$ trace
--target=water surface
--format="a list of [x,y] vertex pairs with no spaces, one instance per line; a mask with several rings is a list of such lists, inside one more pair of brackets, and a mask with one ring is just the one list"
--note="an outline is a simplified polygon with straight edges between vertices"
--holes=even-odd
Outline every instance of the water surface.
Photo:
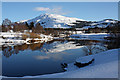
[[26,76],[33,76],[38,75],[49,74],[61,72],[65,71],[61,68],[61,63],[69,63],[73,62],[78,58],[84,56],[85,56],[85,54],[82,50],[81,48],[74,49],[70,49],[58,52],[52,52],[51,54],[51,51],[57,48],[56,45],[65,45],[66,43],[70,43],[75,46],[84,46],[92,42],[100,45],[108,45],[106,46],[110,47],[107,42],[91,41],[82,40],[76,41],[68,41],[64,40],[62,41],[58,40],[60,41],[53,41],[45,43],[29,44],[25,44],[9,46],[3,46],[2,51],[3,49],[2,66],[3,76],[15,77]]

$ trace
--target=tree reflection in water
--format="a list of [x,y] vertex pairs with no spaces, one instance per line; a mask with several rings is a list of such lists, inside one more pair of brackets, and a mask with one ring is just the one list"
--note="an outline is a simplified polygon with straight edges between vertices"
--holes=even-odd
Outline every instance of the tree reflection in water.
[[120,44],[119,40],[115,41],[117,40],[102,41],[90,40],[76,40],[72,41],[60,40],[54,40],[49,42],[43,43],[29,44],[27,44],[17,45],[4,47],[3,45],[2,50],[3,51],[2,54],[7,58],[8,58],[14,54],[18,54],[20,52],[18,51],[30,50],[35,51],[33,50],[38,50],[42,52],[49,52],[50,49],[57,48],[55,46],[60,44],[64,44],[68,42],[73,42],[73,44],[75,44],[77,46],[84,46],[89,44],[92,43],[105,46],[109,49],[120,48]]
[[14,54],[18,54],[20,52],[18,51],[31,50],[33,51],[39,49],[43,46],[44,43],[38,43],[36,44],[27,44],[17,45],[4,47],[3,45],[2,50],[2,54],[7,58],[8,58]]
[[30,50],[35,51],[33,50],[38,50],[42,52],[46,52],[45,53],[49,52],[49,50],[55,48],[55,46],[60,44],[64,44],[68,42],[75,42],[72,44],[75,44],[77,46],[81,46],[86,45],[92,42],[98,43],[98,41],[94,41],[90,40],[92,41],[88,40],[83,40],[77,41],[79,40],[75,41],[77,40],[73,41],[59,40],[55,40],[51,41],[44,43],[29,44],[27,44],[17,45],[4,47],[3,45],[2,50],[4,52],[2,52],[5,57],[8,58],[14,54],[18,54],[20,52],[18,51]]

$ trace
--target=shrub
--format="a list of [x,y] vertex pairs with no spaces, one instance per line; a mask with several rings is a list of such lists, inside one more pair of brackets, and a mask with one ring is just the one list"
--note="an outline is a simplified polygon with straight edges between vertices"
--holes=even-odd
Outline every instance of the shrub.
[[36,38],[40,38],[39,39],[41,38],[39,34],[33,33],[31,33],[27,32],[27,33],[22,35],[22,39],[26,40],[24,39],[29,38],[34,38],[32,39]]
[[29,37],[25,34],[22,34],[22,39],[25,40],[27,40],[25,39]]

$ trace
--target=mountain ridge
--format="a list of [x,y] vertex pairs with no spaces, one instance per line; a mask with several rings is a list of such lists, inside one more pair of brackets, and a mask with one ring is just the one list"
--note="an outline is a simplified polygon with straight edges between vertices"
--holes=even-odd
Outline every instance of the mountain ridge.
[[32,22],[34,22],[34,26],[35,25],[38,23],[40,23],[42,27],[43,26],[45,28],[70,28],[70,25],[75,25],[71,23],[76,22],[76,20],[82,21],[86,21],[85,20],[76,18],[61,16],[63,15],[53,14],[41,14],[41,15],[32,19],[19,21],[18,23],[22,23],[27,22],[29,24]]
[[86,29],[89,28],[93,28],[97,26],[97,27],[101,28],[105,28],[111,24],[112,23],[116,23],[117,21],[118,20],[108,19],[104,19],[100,21],[88,21],[81,19],[69,17],[61,16],[63,15],[54,14],[50,14],[44,13],[46,14],[41,14],[41,15],[36,17],[32,19],[19,21],[18,23],[23,23],[27,22],[29,24],[32,22],[34,22],[34,26],[39,23],[42,24],[40,25],[44,27],[42,28],[70,28],[74,26],[75,28],[75,25],[80,23],[83,22],[90,22],[92,23],[88,26],[86,26],[82,27]]

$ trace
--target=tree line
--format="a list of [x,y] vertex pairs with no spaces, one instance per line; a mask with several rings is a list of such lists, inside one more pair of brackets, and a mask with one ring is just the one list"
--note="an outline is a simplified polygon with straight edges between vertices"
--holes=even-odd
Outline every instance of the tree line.
[[[69,36],[69,31],[73,32],[74,30],[75,32],[75,28],[65,29],[59,28],[55,29],[51,28],[43,28],[40,23],[35,24],[34,22],[27,23],[27,22],[22,23],[14,22],[10,21],[12,20],[6,19],[4,21],[3,19],[2,26],[1,24],[0,29],[3,31],[1,32],[6,32],[10,31],[15,32],[23,32],[30,31],[28,32],[32,31],[30,32],[41,34],[41,33],[44,34],[51,34],[55,36],[59,36],[59,34],[64,33],[64,34],[68,34]],[[108,26],[108,27],[104,29],[106,33],[106,29],[107,31],[111,36],[112,37],[116,38],[120,38],[120,21],[118,21],[118,22]],[[100,30],[98,29],[98,28],[94,30],[96,31]],[[85,25],[89,24],[84,22],[84,25],[87,24]],[[99,32],[103,31],[103,30],[102,28]]]
[[20,32],[31,31],[35,33],[45,33],[45,32],[44,28],[39,24],[41,23],[35,24],[33,23],[35,22],[32,22],[28,24],[27,22],[21,23],[16,22],[12,22],[8,19],[4,19],[6,20],[3,20],[2,25],[0,26],[2,30],[2,32],[9,32],[7,31]]
[[68,29],[59,28],[55,29],[57,28],[43,28],[43,25],[42,27],[40,23],[35,24],[34,22],[29,22],[31,23],[25,22],[21,23],[15,22],[10,21],[12,20],[6,19],[4,21],[3,19],[2,25],[0,27],[2,30],[2,32],[6,32],[10,31],[15,32],[30,32],[40,34],[44,34],[49,35],[50,34],[54,36],[59,36],[59,34],[64,33],[65,34],[69,34],[68,31],[72,31],[73,29],[72,28]]

